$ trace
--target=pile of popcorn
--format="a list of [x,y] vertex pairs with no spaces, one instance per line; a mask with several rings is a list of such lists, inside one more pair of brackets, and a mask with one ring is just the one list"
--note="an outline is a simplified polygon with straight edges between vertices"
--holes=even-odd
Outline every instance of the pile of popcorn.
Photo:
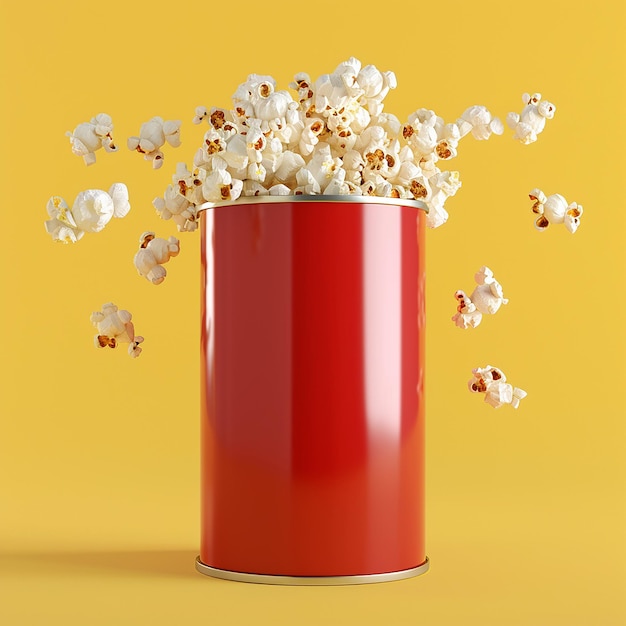
[[297,100],[289,92],[276,89],[276,81],[270,76],[252,74],[234,93],[232,109],[198,107],[193,122],[209,124],[202,146],[196,153],[191,171],[181,162],[163,196],[153,201],[158,213],[165,219],[174,219],[180,231],[195,230],[198,209],[205,202],[233,201],[241,197],[269,195],[359,195],[421,200],[428,206],[427,225],[433,228],[440,226],[449,218],[444,204],[461,186],[458,171],[441,171],[439,164],[456,157],[459,141],[470,133],[478,139],[487,139],[493,133],[502,134],[504,125],[483,106],[470,106],[455,123],[447,123],[431,110],[417,109],[403,125],[396,116],[384,111],[383,99],[397,84],[393,72],[382,72],[372,65],[362,67],[358,59],[352,58],[338,66],[332,74],[325,74],[314,81],[305,73],[297,74],[290,86],[297,92]]
[[[396,85],[395,75],[351,58],[314,81],[305,73],[298,73],[290,85],[296,95],[279,89],[271,76],[253,74],[234,92],[231,108],[197,106],[193,124],[209,124],[191,167],[178,162],[171,184],[152,202],[160,218],[173,220],[179,232],[192,232],[198,228],[198,213],[209,203],[228,202],[251,196],[352,195],[421,200],[427,207],[426,224],[435,229],[449,220],[445,204],[461,187],[459,172],[441,168],[456,156],[460,140],[470,134],[480,141],[504,133],[504,124],[481,104],[468,107],[455,122],[447,123],[432,110],[419,108],[404,123],[384,109],[383,100]],[[130,209],[127,186],[116,182],[108,191],[88,190],[80,193],[71,209],[62,197],[53,196],[48,203],[46,229],[55,241],[76,243],[87,232],[100,232],[112,217],[123,217]],[[462,289],[456,292],[457,312],[452,319],[460,329],[476,328],[485,314],[494,314],[508,301],[489,267],[483,266],[475,276],[477,286],[469,297]],[[163,165],[165,144],[179,147],[181,121],[154,117],[141,125],[139,135],[127,139],[128,148],[143,155],[155,170]],[[139,356],[143,338],[135,335],[130,313],[109,302],[90,318],[99,331],[94,340],[98,347],[113,347],[128,342],[130,356]],[[139,274],[155,285],[162,283],[167,273],[162,265],[180,253],[180,240],[159,238],[149,230],[140,235],[134,262]],[[96,163],[95,151],[116,152],[111,116],[101,113],[67,133],[73,152],[90,165]],[[537,94],[524,93],[522,113],[510,112],[505,119],[516,140],[526,145],[534,142],[555,113],[555,106]],[[572,234],[579,227],[582,207],[558,194],[547,196],[536,188],[530,194],[538,230],[545,230],[550,223],[563,223]],[[485,400],[495,408],[509,403],[516,408],[527,393],[508,384],[501,370],[488,366],[474,369],[469,389],[486,394]]]

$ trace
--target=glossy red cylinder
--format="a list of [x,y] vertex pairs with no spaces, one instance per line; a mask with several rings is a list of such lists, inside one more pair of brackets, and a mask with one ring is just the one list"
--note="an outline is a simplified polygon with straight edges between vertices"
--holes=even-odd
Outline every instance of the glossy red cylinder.
[[200,563],[223,571],[274,576],[313,577],[359,576],[407,570],[425,564],[424,527],[424,282],[424,211],[416,206],[378,202],[308,201],[297,198],[262,203],[258,197],[201,212],[202,254],[201,418],[202,515]]

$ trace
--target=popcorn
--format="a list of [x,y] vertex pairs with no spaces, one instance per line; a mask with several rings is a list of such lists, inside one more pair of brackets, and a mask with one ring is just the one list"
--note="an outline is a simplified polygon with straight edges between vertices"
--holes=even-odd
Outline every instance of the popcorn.
[[58,196],[52,196],[47,203],[47,212],[52,219],[45,222],[46,231],[53,237],[53,240],[65,243],[74,243],[84,236],[84,231],[78,228],[70,209],[65,200]]
[[129,196],[127,186],[122,183],[114,183],[110,188],[108,192],[113,202],[114,211],[112,215],[116,218],[122,218],[126,216],[130,210]]
[[438,142],[437,131],[435,130],[436,118],[432,111],[427,111],[424,115],[425,110],[421,109],[410,115],[408,119],[408,123],[403,127],[402,134],[404,138],[417,155],[424,156],[433,152]]
[[397,88],[397,81],[394,73],[390,71],[385,72],[381,72],[372,65],[368,65],[359,72],[356,82],[363,91],[363,97],[361,98],[370,114],[376,116],[382,113],[383,106],[382,102],[390,90]]
[[300,137],[298,146],[302,156],[309,156],[313,151],[319,141],[318,137],[326,128],[324,122],[318,118],[311,118],[306,121]]
[[249,164],[247,170],[247,178],[252,181],[256,181],[262,183],[266,179],[267,171],[263,164],[255,162]]
[[466,329],[470,327],[474,328],[479,325],[482,319],[482,314],[471,301],[471,299],[461,290],[456,291],[454,296],[458,302],[457,314],[451,318],[459,328]]
[[506,377],[502,371],[497,368],[488,365],[484,368],[476,368],[472,370],[473,377],[468,382],[468,387],[471,392],[476,393],[485,393],[485,401],[494,408],[499,408],[505,404],[510,404],[513,408],[517,409],[521,400],[527,396],[527,392],[506,382]]
[[197,206],[203,203],[202,187],[204,175],[204,170],[195,169],[193,173],[189,171],[184,163],[178,163],[176,171],[172,178],[173,183],[167,187],[162,198],[158,197],[153,200],[153,205],[161,219],[173,219],[177,226],[179,232],[191,232],[196,230],[198,226],[197,219]]
[[[383,112],[383,99],[397,84],[394,72],[382,72],[372,65],[364,66],[353,57],[338,65],[332,74],[324,74],[314,81],[305,73],[298,73],[290,85],[297,93],[297,99],[276,87],[276,82],[271,76],[252,74],[234,91],[232,109],[196,107],[193,123],[198,124],[206,120],[209,125],[203,144],[194,157],[194,197],[178,189],[176,180],[153,205],[164,219],[175,219],[179,230],[194,230],[196,207],[205,202],[231,201],[243,196],[276,195],[370,195],[403,199],[419,199],[427,205],[426,224],[434,229],[447,221],[446,201],[462,186],[457,171],[441,171],[438,165],[457,156],[459,142],[468,133],[481,140],[502,132],[504,125],[483,106],[476,105],[465,110],[455,123],[448,123],[429,109],[417,109],[404,125],[393,115]],[[142,127],[141,138],[134,138],[128,146],[145,151],[148,158],[162,159],[157,129]]]
[[475,280],[478,286],[474,290],[471,296],[471,300],[475,305],[478,311],[484,314],[495,314],[499,309],[502,304],[507,304],[509,300],[503,297],[503,291],[501,286],[495,279],[491,270],[484,265],[475,275]]
[[[282,155],[278,166],[274,172],[274,177],[276,181],[285,184],[295,184],[297,172],[305,166],[304,158],[300,155],[287,149]],[[263,182],[261,179],[254,179]]]
[[198,106],[195,111],[195,115],[192,121],[195,124],[200,124],[203,120],[207,118],[208,114],[208,110],[203,106]]
[[574,202],[568,205],[564,219],[564,224],[566,228],[569,232],[573,234],[578,228],[580,224],[580,217],[583,212],[583,206]]
[[356,58],[352,57],[339,65],[332,74],[325,74],[319,77],[315,84],[314,91],[315,97],[314,104],[316,111],[322,112],[326,110],[346,108],[350,103],[353,98],[357,97],[363,93],[358,83],[357,76],[361,68],[361,64]]
[[[240,170],[246,168],[249,162],[248,147],[246,137],[239,134],[230,137],[226,143],[226,149],[213,159],[213,165],[215,169],[224,169],[228,166],[234,170]],[[221,164],[225,161],[225,165]]]
[[449,216],[444,206],[447,199],[455,194],[461,186],[458,172],[454,171],[442,172],[437,171],[428,178],[428,185],[418,179],[412,180],[411,191],[416,199],[422,199],[427,205],[429,210],[426,216],[426,225],[431,228],[436,228],[444,224],[447,220]]
[[177,120],[164,121],[161,117],[155,117],[141,125],[139,138],[135,136],[128,138],[127,145],[130,150],[135,150],[144,155],[145,160],[152,161],[152,165],[154,169],[160,168],[162,164],[164,156],[160,148],[167,142],[173,147],[177,147],[181,144],[180,137],[180,128],[181,122]]
[[499,135],[503,134],[504,130],[504,126],[500,119],[493,117],[486,107],[478,105],[474,105],[467,109],[456,122],[461,138],[470,133],[478,140],[485,140],[489,138],[492,133]]
[[113,217],[118,218],[124,217],[130,210],[127,187],[122,183],[113,183],[108,193],[104,191],[91,189],[79,193],[75,200],[71,209],[63,198],[56,196],[50,198],[47,205],[47,212],[52,219],[45,221],[46,231],[52,236],[53,240],[65,243],[74,243],[83,237],[85,232],[100,232]]
[[533,202],[532,211],[540,216],[535,220],[535,228],[540,231],[543,231],[552,223],[558,224],[563,223],[568,231],[572,233],[576,232],[580,224],[580,218],[583,213],[583,207],[575,202],[568,205],[567,201],[561,194],[553,194],[547,197],[540,189],[536,188],[530,192],[529,197]]
[[292,194],[291,190],[285,185],[281,184],[271,186],[268,191],[269,195],[278,196],[288,196]]
[[131,320],[132,316],[127,310],[118,310],[118,307],[112,303],[103,304],[101,311],[92,313],[90,320],[97,329],[98,333],[94,338],[95,346],[99,348],[116,348],[119,343],[129,343],[128,351],[129,355],[134,358],[140,355],[143,349],[138,346],[144,341],[143,337],[135,335],[134,326]]
[[333,158],[330,146],[327,144],[320,144],[319,148],[315,150],[314,154],[309,162],[303,169],[310,172],[321,192],[325,190],[331,179],[335,177],[336,172],[341,166],[341,160],[339,157]]
[[234,179],[226,169],[216,169],[207,176],[202,185],[203,195],[206,201],[213,202],[236,200],[240,196],[243,189],[243,181]]
[[179,240],[173,237],[169,237],[169,239],[157,238],[154,232],[147,231],[143,233],[140,238],[140,248],[134,258],[134,262],[139,274],[154,284],[157,285],[163,282],[166,276],[167,272],[162,265],[179,254],[180,248]]
[[521,115],[513,112],[509,113],[506,119],[508,126],[515,131],[514,138],[524,144],[529,144],[535,142],[539,134],[544,130],[545,124],[547,119],[553,119],[555,112],[555,106],[549,102],[541,99],[541,93],[536,93],[531,95],[524,93],[522,97],[525,106],[521,113]]
[[222,130],[226,133],[235,128],[233,117],[227,110],[216,107],[214,107],[208,112],[205,107],[198,107],[196,110],[196,116],[193,121],[197,124],[202,119],[198,116],[202,113],[204,117],[206,117],[209,124],[216,130]]
[[100,113],[90,120],[90,122],[85,122],[78,125],[73,132],[68,131],[64,134],[69,137],[73,153],[78,156],[82,156],[85,163],[88,166],[96,162],[95,152],[100,148],[104,148],[105,152],[114,152],[119,149],[114,143],[112,135],[113,128],[113,124],[110,116],[104,113]]
[[299,170],[296,176],[297,187],[296,188],[295,193],[299,195],[301,194],[306,195],[315,195],[320,193],[320,186],[319,184],[311,172],[307,169],[304,168]]
[[243,118],[251,119],[258,123],[263,133],[267,132],[272,124],[283,127],[287,124],[287,118],[292,104],[296,104],[288,91],[275,91],[276,81],[270,76],[251,74],[246,82],[239,87],[233,96],[236,114],[243,122]]
[[491,270],[484,265],[475,275],[477,286],[469,298],[464,291],[459,290],[455,292],[454,296],[458,302],[457,313],[451,318],[457,327],[464,329],[473,328],[479,325],[484,314],[495,314],[503,304],[508,304],[508,299],[504,298],[502,287],[495,279]]
[[290,104],[293,100],[290,94],[285,91],[274,92],[272,84],[266,83],[262,83],[253,97],[254,110],[257,118],[269,122],[278,119],[284,119],[287,113]]
[[243,182],[242,195],[246,197],[256,196],[260,196],[269,195],[269,192],[263,185],[256,181],[248,179]]
[[255,121],[249,128],[246,134],[245,141],[248,160],[252,163],[260,163],[263,159],[262,152],[267,146],[267,141],[258,121]]
[[[162,196],[152,202],[161,219],[173,219],[179,231],[196,231],[198,207],[205,202],[235,201],[242,196],[355,195],[421,200],[427,206],[426,225],[435,229],[447,221],[446,201],[462,187],[458,172],[439,167],[457,156],[460,141],[469,134],[479,141],[502,134],[505,126],[482,105],[469,106],[454,123],[447,123],[431,109],[417,108],[403,125],[397,117],[383,112],[383,99],[397,84],[394,72],[383,72],[352,57],[313,82],[308,74],[298,73],[290,86],[297,91],[297,101],[288,92],[278,90],[272,76],[252,74],[234,91],[232,109],[196,107],[193,124],[209,124],[202,145],[194,155],[192,172],[181,162]],[[100,232],[113,217],[123,217],[130,209],[126,186],[116,182],[109,191],[89,190],[80,193],[71,209],[62,197],[54,196],[48,201],[46,230],[56,241],[77,242],[87,232]],[[507,300],[489,268],[484,266],[475,275],[477,286],[469,297],[462,289],[455,292],[457,312],[451,319],[462,329],[478,327],[484,314],[495,314]],[[114,348],[120,343],[128,343],[131,357],[139,356],[143,337],[135,336],[130,313],[108,302],[90,317],[97,329],[96,346]],[[180,121],[155,117],[142,125],[139,136],[128,138],[128,148],[143,154],[156,170],[165,159],[161,148],[167,143],[174,147],[180,146]],[[154,284],[163,283],[167,273],[163,265],[180,252],[180,240],[157,238],[153,231],[143,232],[134,262],[139,274]],[[116,151],[112,136],[113,125],[108,115],[102,113],[68,133],[74,154],[81,155],[88,166],[96,161],[95,150]],[[485,401],[496,409],[508,403],[517,408],[527,392],[508,384],[502,370],[489,366],[474,369],[468,385],[471,392],[485,394]],[[507,115],[507,124],[516,131],[514,137],[526,145],[535,141],[556,109],[539,94],[524,94],[524,110]],[[530,193],[539,231],[552,223],[563,223],[571,233],[578,228],[583,207],[556,194],[547,197],[537,188]]]
[[290,83],[289,87],[298,91],[299,102],[305,110],[308,110],[312,104],[313,92],[311,88],[311,80],[309,75],[305,73],[298,73],[294,78],[294,82]]
[[284,156],[283,147],[280,141],[275,138],[273,138],[268,141],[265,149],[263,152],[263,156],[262,163],[269,175],[268,181],[271,185],[271,180],[280,164]]

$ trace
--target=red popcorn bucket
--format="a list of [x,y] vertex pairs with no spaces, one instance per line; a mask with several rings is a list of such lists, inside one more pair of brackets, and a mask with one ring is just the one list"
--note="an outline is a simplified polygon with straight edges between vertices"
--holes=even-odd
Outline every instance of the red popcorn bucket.
[[202,257],[201,419],[202,423],[202,539],[196,569],[203,574],[239,581],[287,584],[351,584],[401,579],[421,574],[429,568],[424,543],[424,281],[424,249],[425,207],[420,201],[358,196],[265,196],[212,205],[201,213]]

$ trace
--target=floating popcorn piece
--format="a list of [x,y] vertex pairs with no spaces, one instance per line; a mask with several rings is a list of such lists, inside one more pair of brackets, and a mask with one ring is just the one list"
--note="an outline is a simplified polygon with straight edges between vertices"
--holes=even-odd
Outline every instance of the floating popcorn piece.
[[140,355],[143,349],[138,346],[144,341],[143,337],[135,335],[134,326],[132,322],[132,316],[127,310],[119,310],[117,306],[112,303],[107,303],[102,306],[102,310],[97,312],[92,313],[90,320],[97,329],[98,333],[94,338],[95,346],[99,348],[115,348],[121,343],[129,343],[128,351],[129,355],[134,358]]
[[468,387],[471,392],[476,393],[485,393],[485,402],[494,408],[499,408],[505,404],[510,404],[514,408],[518,408],[521,400],[528,395],[525,391],[506,382],[506,377],[502,371],[497,368],[488,365],[484,368],[476,368],[472,370],[473,377],[468,381]]
[[122,218],[126,216],[130,210],[129,195],[128,190],[126,185],[122,183],[114,183],[110,188],[108,192],[111,197],[113,204],[113,217],[118,218]]
[[457,120],[456,125],[460,132],[460,138],[471,132],[474,138],[478,140],[487,140],[492,134],[501,135],[504,131],[504,126],[500,119],[493,117],[486,107],[479,105],[475,105],[465,110],[461,117]]
[[471,296],[471,300],[479,311],[484,314],[495,314],[499,309],[502,304],[507,304],[509,300],[503,297],[503,291],[501,286],[495,279],[491,270],[484,265],[475,276],[475,280],[478,286],[474,290]]
[[574,233],[578,228],[580,224],[580,217],[583,212],[583,207],[575,202],[568,205],[564,219],[564,224],[566,228],[570,233]]
[[110,116],[104,113],[100,113],[88,122],[81,123],[75,128],[73,132],[68,131],[65,135],[69,137],[73,153],[82,157],[86,165],[90,165],[96,162],[95,152],[100,148],[104,148],[105,152],[114,152],[119,149],[114,143],[112,135],[113,128],[113,124]]
[[485,402],[494,408],[499,408],[505,404],[511,404],[513,399],[513,389],[511,385],[505,382],[493,382],[488,385],[485,394]]
[[521,400],[525,398],[528,395],[526,391],[516,387],[513,388],[511,404],[514,409],[518,408]]
[[480,324],[483,315],[496,313],[503,304],[508,304],[508,299],[504,298],[502,287],[494,277],[492,271],[484,265],[474,276],[477,286],[469,297],[461,289],[455,292],[454,297],[458,301],[457,312],[452,318],[456,326],[463,329],[474,328]]
[[145,160],[152,161],[152,165],[154,169],[160,168],[162,164],[164,156],[160,148],[167,142],[173,147],[180,147],[180,128],[181,122],[177,120],[164,121],[161,117],[155,117],[141,125],[139,137],[133,136],[128,139],[127,144],[129,149],[134,150],[144,155]]
[[203,106],[198,106],[195,110],[195,115],[192,121],[194,125],[195,124],[199,124],[208,117],[208,110]]
[[142,234],[140,238],[140,248],[134,258],[134,262],[139,274],[154,284],[157,285],[163,282],[167,274],[166,270],[162,265],[179,254],[180,248],[179,240],[173,237],[169,237],[169,239],[157,238],[154,232],[147,231]]
[[540,231],[544,231],[551,223],[558,224],[563,223],[568,231],[572,233],[576,232],[580,224],[580,218],[583,213],[583,207],[575,202],[568,205],[567,201],[561,194],[554,194],[547,196],[539,189],[535,188],[529,193],[529,197],[533,202],[532,211],[539,216],[535,222],[535,228]]
[[482,319],[482,313],[476,309],[476,307],[467,295],[462,290],[458,290],[455,294],[455,298],[459,304],[457,307],[457,312],[452,318],[456,326],[463,329],[474,328],[479,325]]
[[79,193],[74,202],[71,211],[63,198],[54,195],[48,202],[47,207],[48,213],[52,219],[45,222],[46,231],[56,240],[64,243],[75,242],[82,238],[85,232],[100,232],[113,217],[120,218],[125,216],[130,210],[127,187],[122,183],[114,183],[108,191],[90,189]]
[[524,93],[522,99],[525,105],[521,115],[511,111],[507,116],[506,120],[509,127],[515,131],[514,139],[526,145],[535,142],[538,136],[544,129],[546,120],[553,118],[556,110],[555,105],[545,100],[541,100],[541,93],[535,93],[531,95]]
[[58,196],[52,196],[47,203],[47,211],[51,219],[45,222],[46,231],[53,237],[53,240],[65,243],[74,243],[84,236],[84,231],[78,228],[70,209],[65,200]]
[[78,194],[72,207],[72,213],[78,227],[86,232],[100,232],[108,223],[112,219],[114,212],[114,205],[112,197],[106,191],[89,189]]

